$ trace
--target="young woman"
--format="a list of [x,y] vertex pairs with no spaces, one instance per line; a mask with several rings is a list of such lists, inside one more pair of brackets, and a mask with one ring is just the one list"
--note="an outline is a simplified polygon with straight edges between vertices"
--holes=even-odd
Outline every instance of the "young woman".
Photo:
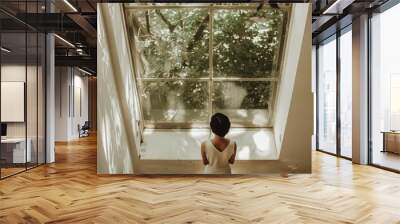
[[204,174],[231,174],[231,169],[229,165],[234,163],[236,154],[236,143],[224,137],[229,132],[230,126],[230,122],[229,118],[225,115],[220,113],[216,113],[211,117],[210,126],[214,136],[212,139],[206,141],[201,144],[201,152],[203,163],[205,166]]

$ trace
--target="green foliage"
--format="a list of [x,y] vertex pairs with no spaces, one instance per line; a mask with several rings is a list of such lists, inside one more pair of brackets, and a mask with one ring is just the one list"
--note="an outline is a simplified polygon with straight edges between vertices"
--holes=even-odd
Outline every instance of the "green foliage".
[[[208,28],[207,30],[208,18],[208,11],[204,9],[164,9],[160,10],[156,10],[138,11],[136,15],[141,25],[139,32],[139,44],[148,63],[147,69],[143,75],[144,77],[163,78],[188,78],[186,77],[196,78],[208,76],[209,68],[208,61],[209,53]],[[205,26],[203,30],[202,35],[195,39],[194,38],[198,29]],[[146,20],[146,13],[149,18]]]
[[278,39],[279,29],[282,23],[283,13],[275,9],[261,10],[257,12],[254,10],[216,10],[214,18],[214,57],[215,75],[223,77],[247,77],[251,78],[258,77],[266,77],[272,75],[274,62],[274,56],[278,53],[280,40]]
[[[214,106],[219,109],[268,109],[268,103],[270,96],[271,82],[263,82],[241,81],[230,82],[214,82]],[[242,92],[246,95],[240,93]]]
[[152,98],[151,107],[155,109],[165,109],[166,102],[172,101],[172,97],[176,99],[176,102],[169,102],[173,104],[180,102],[183,108],[192,109],[202,109],[207,108],[208,98],[208,83],[204,81],[168,81],[164,82],[154,81],[145,81],[144,84],[144,95]]
[[[152,109],[159,110],[181,109],[199,111],[208,111],[209,87],[212,91],[213,101],[213,107],[217,109],[268,109],[273,85],[268,81],[232,81],[226,82],[214,81],[211,87],[211,82],[201,81],[188,81],[184,78],[209,78],[213,69],[215,78],[263,78],[274,77],[281,41],[280,33],[284,22],[285,11],[280,9],[264,8],[260,10],[252,9],[213,9],[211,16],[208,9],[184,8],[186,9],[160,9],[138,10],[131,11],[128,17],[132,22],[137,37],[136,42],[141,55],[144,69],[141,78],[169,78],[180,79],[176,81],[147,81],[144,85],[144,98],[150,102]],[[210,69],[209,49],[212,45],[213,63]],[[210,44],[210,28],[211,17],[213,18],[212,23],[213,40]],[[174,96],[177,100],[170,100]],[[235,96],[236,93],[242,96]],[[135,40],[132,35],[131,40]]]

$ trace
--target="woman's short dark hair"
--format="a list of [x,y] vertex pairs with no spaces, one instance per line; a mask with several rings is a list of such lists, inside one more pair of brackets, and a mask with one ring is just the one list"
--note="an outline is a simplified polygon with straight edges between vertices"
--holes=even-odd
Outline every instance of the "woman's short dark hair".
[[210,125],[212,132],[217,135],[221,137],[224,137],[229,131],[231,123],[230,122],[229,118],[225,115],[221,113],[215,113],[211,118]]

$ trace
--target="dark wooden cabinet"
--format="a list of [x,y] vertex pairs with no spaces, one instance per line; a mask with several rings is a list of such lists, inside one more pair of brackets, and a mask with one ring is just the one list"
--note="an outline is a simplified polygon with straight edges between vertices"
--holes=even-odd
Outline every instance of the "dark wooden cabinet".
[[399,131],[395,132],[390,131],[388,132],[382,132],[383,134],[383,152],[390,152],[398,154],[400,154],[400,133]]

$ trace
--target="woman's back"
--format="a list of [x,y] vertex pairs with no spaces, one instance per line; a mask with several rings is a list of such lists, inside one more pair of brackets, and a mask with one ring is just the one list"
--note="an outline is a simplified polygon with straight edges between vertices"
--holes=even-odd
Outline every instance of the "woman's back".
[[204,146],[205,155],[208,161],[208,163],[205,168],[205,173],[208,174],[231,174],[231,170],[229,164],[231,159],[235,152],[235,143],[229,141],[225,148],[221,149],[219,149],[213,144],[211,140],[210,140],[203,142]]
[[220,113],[216,113],[211,117],[210,126],[211,130],[214,135],[213,140],[209,140],[202,143],[201,148],[201,154],[203,163],[205,166],[204,172],[207,174],[231,174],[231,170],[229,164],[233,164],[235,160],[236,152],[236,144],[225,138],[226,134],[229,132],[230,126],[230,122],[229,118],[225,115]]

